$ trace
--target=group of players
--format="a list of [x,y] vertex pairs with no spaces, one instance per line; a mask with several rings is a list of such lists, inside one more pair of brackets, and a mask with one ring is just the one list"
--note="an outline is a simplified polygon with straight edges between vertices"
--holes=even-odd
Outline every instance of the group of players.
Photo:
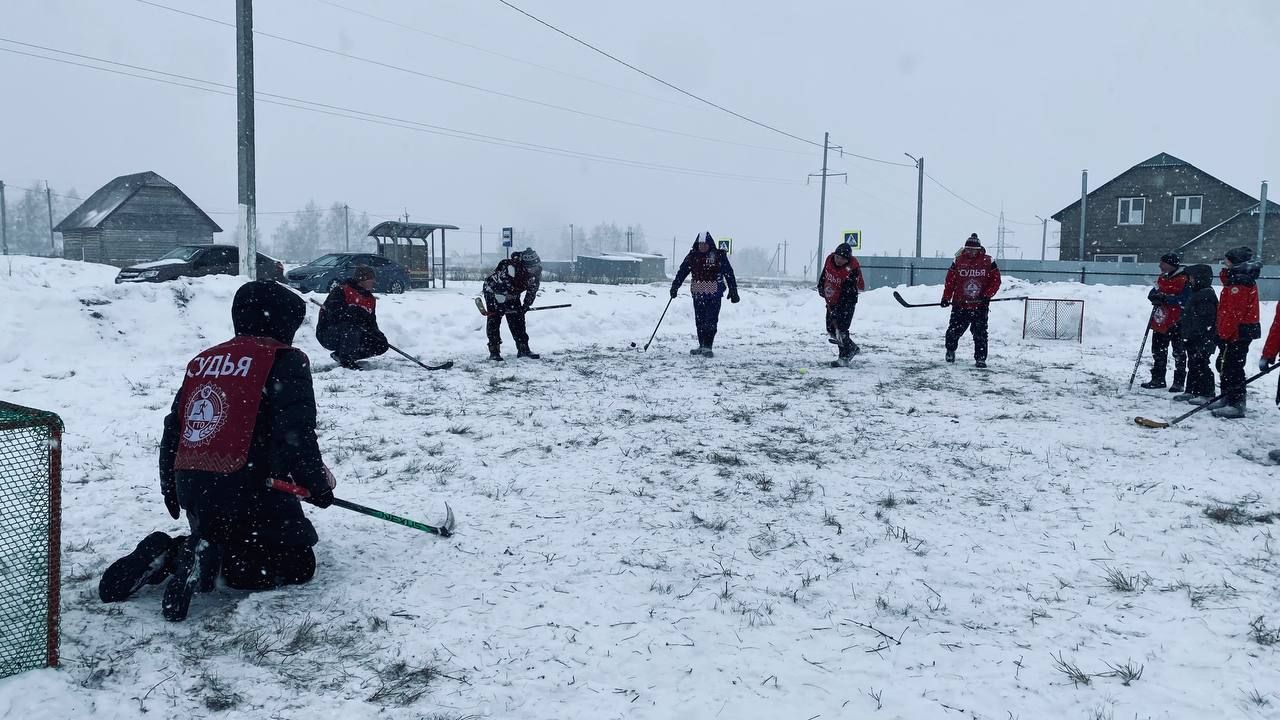
[[[98,583],[103,602],[122,602],[147,585],[164,583],[161,614],[172,621],[185,619],[194,593],[213,590],[220,576],[228,587],[255,590],[308,582],[316,571],[316,530],[301,508],[299,496],[270,488],[272,480],[287,480],[305,490],[306,501],[322,509],[332,504],[336,479],[323,462],[316,435],[316,406],[309,360],[292,342],[306,315],[306,305],[297,294],[271,281],[252,281],[238,288],[231,309],[235,337],[193,357],[165,420],[159,455],[160,490],[167,510],[176,521],[185,511],[189,528],[186,535],[152,532],[131,552],[110,565]],[[377,325],[373,271],[361,266],[352,278],[334,288],[323,303],[316,330],[318,339],[340,366],[358,370],[360,361],[386,352],[390,345]],[[971,235],[948,272],[941,305],[953,308],[945,342],[947,360],[953,362],[961,335],[973,331],[976,365],[986,366],[988,302],[1000,288],[1000,272],[975,235]],[[501,261],[483,283],[490,360],[501,361],[500,323],[505,316],[520,358],[539,358],[530,348],[524,316],[532,307],[540,286],[541,264],[536,252],[529,248]],[[699,233],[669,288],[673,300],[689,278],[698,342],[691,355],[712,358],[722,295],[735,304],[741,300],[732,266],[709,232]],[[832,365],[847,365],[859,349],[850,336],[850,324],[865,281],[851,246],[842,243],[826,258],[817,289],[826,302],[826,329],[840,356]],[[1161,334],[1168,337],[1176,325],[1161,325]],[[1169,287],[1171,299],[1181,290]],[[1169,299],[1166,308],[1182,302]]]

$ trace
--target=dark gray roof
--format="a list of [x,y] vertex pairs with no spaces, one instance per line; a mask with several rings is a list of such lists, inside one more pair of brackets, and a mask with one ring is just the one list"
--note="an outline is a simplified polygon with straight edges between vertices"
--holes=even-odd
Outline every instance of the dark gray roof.
[[427,239],[436,229],[451,230],[458,230],[458,226],[438,224],[418,223],[409,223],[394,221],[384,221],[373,228],[368,233],[368,237],[384,238]]
[[[1162,152],[1153,157],[1126,170],[1088,192],[1088,197],[1101,192],[1115,181],[1140,168],[1183,167],[1187,167],[1197,171],[1207,179],[1231,189],[1256,204],[1258,200],[1249,194],[1224,182],[1189,163],[1167,153]],[[1080,199],[1076,198],[1072,203],[1052,215],[1051,219],[1061,222],[1063,214],[1079,207]]]
[[221,228],[177,187],[153,171],[145,172],[117,177],[94,193],[54,228],[56,232],[97,228],[128,200],[142,188],[148,186],[154,187],[173,188],[212,228],[213,232],[222,232]]

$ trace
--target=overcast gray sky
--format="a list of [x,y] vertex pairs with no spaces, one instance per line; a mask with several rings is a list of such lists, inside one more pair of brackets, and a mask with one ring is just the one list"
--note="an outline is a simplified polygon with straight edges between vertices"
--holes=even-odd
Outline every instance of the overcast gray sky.
[[[1269,0],[1004,1],[945,2],[696,0],[512,0],[515,4],[667,80],[745,115],[819,143],[825,130],[845,150],[910,165],[903,152],[925,156],[928,173],[977,206],[1024,224],[1057,211],[1079,195],[1079,171],[1087,167],[1094,187],[1134,164],[1165,150],[1256,196],[1261,179],[1280,180],[1280,102],[1274,87],[1280,63],[1280,2]],[[575,44],[492,0],[257,0],[255,29],[488,89],[673,132],[657,132],[505,98],[259,36],[256,42],[257,90],[582,153],[779,182],[680,174],[503,147],[258,103],[258,208],[270,212],[341,199],[375,214],[409,212],[412,219],[485,227],[490,248],[500,225],[520,226],[556,242],[566,224],[640,223],[660,251],[677,235],[682,251],[700,229],[770,250],[784,239],[792,243],[791,268],[798,269],[817,242],[818,187],[805,177],[821,167],[821,150],[701,105]],[[0,112],[0,179],[22,185],[36,178],[86,194],[117,175],[155,169],[211,211],[231,211],[236,205],[235,98],[0,52],[5,104]],[[235,83],[234,29],[130,0],[0,0],[0,37],[228,84]],[[867,254],[910,253],[914,244],[916,170],[835,156],[831,170],[850,174],[829,187],[826,249],[844,228],[864,231]],[[994,246],[996,219],[925,183],[925,253],[950,252],[973,230]],[[232,23],[235,0],[154,0],[165,5]],[[1025,257],[1039,256],[1040,226],[1009,224]],[[399,27],[334,6],[339,4],[409,27]],[[234,215],[214,216],[231,231]]]

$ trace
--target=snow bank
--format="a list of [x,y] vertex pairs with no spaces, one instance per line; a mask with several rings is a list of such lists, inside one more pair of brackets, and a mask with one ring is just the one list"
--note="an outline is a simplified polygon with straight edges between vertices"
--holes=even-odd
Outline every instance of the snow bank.
[[[314,307],[298,343],[313,359],[323,449],[341,482],[338,495],[430,522],[449,500],[460,518],[459,534],[448,542],[337,509],[310,511],[321,534],[318,578],[308,586],[252,595],[226,590],[195,598],[188,622],[173,626],[160,619],[158,588],[110,608],[95,600],[101,570],[151,530],[181,531],[164,512],[155,481],[155,445],[185,360],[231,333],[229,306],[238,281],[227,277],[115,286],[115,268],[14,257],[14,276],[0,278],[0,395],[9,400],[58,411],[65,419],[63,668],[0,681],[0,717],[66,718],[108,709],[113,718],[220,714],[227,717],[866,717],[1083,717],[1092,712],[1168,719],[1262,715],[1246,694],[1280,690],[1276,650],[1252,639],[1251,621],[1280,625],[1276,548],[1265,524],[1220,524],[1203,515],[1206,507],[1236,503],[1249,514],[1280,510],[1273,471],[1235,455],[1237,447],[1271,448],[1276,418],[1270,383],[1252,392],[1250,418],[1233,423],[1200,416],[1164,432],[1137,428],[1131,417],[1178,415],[1167,393],[1124,392],[1147,314],[1146,289],[1008,282],[1010,293],[1085,299],[1085,342],[1021,341],[1021,304],[993,305],[991,372],[974,371],[965,344],[955,365],[941,363],[944,310],[901,308],[885,288],[862,297],[853,329],[863,351],[851,369],[831,369],[818,295],[810,290],[746,290],[741,304],[725,304],[714,361],[691,358],[692,314],[687,295],[674,302],[650,351],[639,353],[668,300],[665,286],[548,285],[540,303],[575,306],[528,316],[533,345],[547,359],[489,365],[473,283],[380,298],[379,319],[391,342],[429,362],[458,361],[453,371],[426,373],[390,354],[361,374],[338,370],[314,341]],[[1108,669],[1128,662],[1146,669],[1128,686]],[[936,301],[939,288],[898,288],[911,301]],[[1057,657],[1092,676],[1076,687],[1056,664]]]

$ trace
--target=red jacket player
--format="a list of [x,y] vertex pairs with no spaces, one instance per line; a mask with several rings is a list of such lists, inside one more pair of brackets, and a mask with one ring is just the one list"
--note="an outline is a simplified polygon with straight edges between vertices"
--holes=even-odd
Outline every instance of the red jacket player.
[[970,235],[947,274],[941,303],[943,307],[953,307],[945,338],[946,362],[954,362],[959,340],[971,327],[974,341],[975,365],[979,368],[985,368],[988,351],[988,324],[989,302],[999,289],[1001,282],[1001,276],[997,265],[986,253],[976,233]]
[[1169,388],[1169,392],[1182,393],[1185,387],[1187,354],[1180,326],[1183,308],[1190,293],[1190,287],[1187,275],[1180,266],[1181,257],[1176,253],[1167,253],[1160,258],[1161,273],[1148,297],[1153,306],[1149,329],[1153,332],[1152,349],[1153,364],[1150,381],[1141,385],[1145,389],[1157,389],[1166,387],[1167,358],[1168,350],[1172,344],[1175,365],[1173,384]]
[[851,339],[849,331],[860,291],[865,291],[865,283],[858,260],[853,256],[852,246],[842,242],[825,261],[824,269],[816,288],[826,301],[826,327],[830,341],[839,346],[839,358],[832,363],[832,367],[847,366],[851,359],[858,351],[858,347]]

